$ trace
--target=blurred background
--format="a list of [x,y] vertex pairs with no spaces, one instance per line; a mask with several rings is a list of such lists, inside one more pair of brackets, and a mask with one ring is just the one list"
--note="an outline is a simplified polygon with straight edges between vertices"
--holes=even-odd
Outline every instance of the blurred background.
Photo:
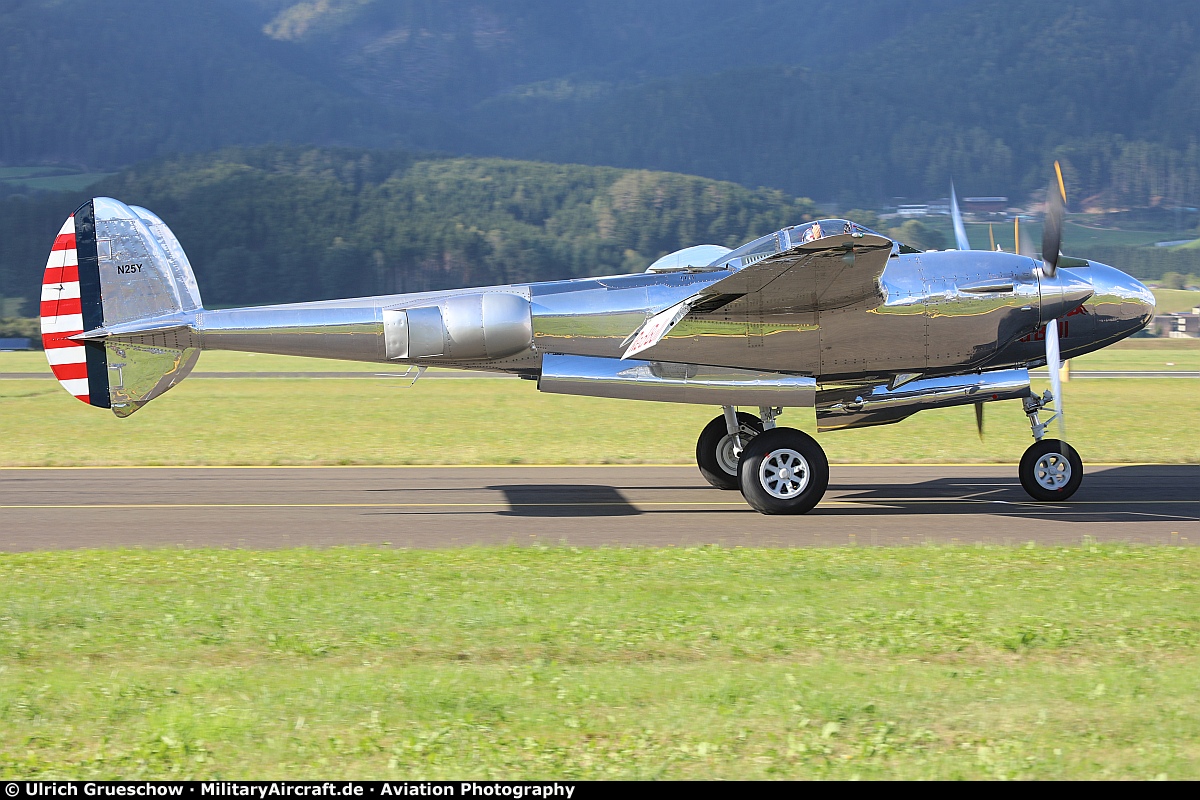
[[189,249],[208,306],[291,301],[639,270],[665,252],[704,241],[731,245],[818,213],[847,215],[924,249],[951,246],[947,197],[952,179],[964,204],[973,245],[1012,247],[1011,218],[1024,214],[1035,227],[1049,163],[1061,160],[1070,194],[1065,250],[1114,265],[1169,290],[1200,284],[1200,32],[1189,0],[1033,2],[862,0],[663,0],[659,2],[515,0],[210,0],[202,4],[134,0],[5,0],[0,6],[0,264],[0,336],[30,334],[46,252],[63,217],[87,196],[107,194],[151,208],[165,218]]

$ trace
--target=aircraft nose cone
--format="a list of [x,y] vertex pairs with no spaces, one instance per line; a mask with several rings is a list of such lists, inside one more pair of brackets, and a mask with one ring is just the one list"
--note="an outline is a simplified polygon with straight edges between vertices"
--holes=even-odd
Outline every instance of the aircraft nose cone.
[[1137,318],[1141,320],[1143,325],[1148,324],[1153,316],[1156,306],[1156,299],[1152,292],[1142,283],[1130,277],[1130,301]]
[[1154,313],[1156,301],[1152,292],[1141,282],[1129,275],[1115,268],[1093,262],[1090,271],[1096,296],[1103,295],[1107,303],[1121,302],[1121,318],[1129,322],[1136,322],[1142,325],[1148,324]]
[[1155,310],[1155,297],[1147,287],[1135,278],[1115,268],[1092,261],[1087,272],[1094,289],[1094,295],[1088,305],[1096,311],[1100,322],[1107,320],[1109,326],[1119,325],[1122,334],[1127,335],[1143,328],[1150,322]]

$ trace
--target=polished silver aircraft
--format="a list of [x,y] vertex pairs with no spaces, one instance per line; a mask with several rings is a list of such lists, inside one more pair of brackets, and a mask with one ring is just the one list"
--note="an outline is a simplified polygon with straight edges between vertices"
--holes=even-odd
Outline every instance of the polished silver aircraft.
[[1139,281],[1111,267],[1058,254],[1064,199],[1060,179],[1049,191],[1042,257],[970,249],[960,234],[958,251],[920,252],[845,219],[824,219],[779,230],[733,249],[703,244],[666,255],[638,274],[213,311],[204,309],[188,258],[167,225],[152,212],[105,197],[86,202],[67,220],[53,246],[42,287],[41,321],[46,354],[63,387],[83,401],[126,417],[188,376],[202,351],[218,349],[399,364],[420,371],[429,366],[498,371],[534,380],[543,392],[719,406],[723,410],[699,435],[696,461],[705,480],[721,489],[739,488],[751,507],[768,514],[804,513],[816,506],[828,486],[828,462],[820,445],[806,433],[776,424],[784,408],[813,413],[820,432],[893,423],[926,409],[975,403],[981,432],[983,403],[1018,399],[1036,440],[1021,460],[1018,474],[1027,493],[1039,500],[1065,500],[1084,477],[1081,459],[1064,440],[1044,437],[1043,412],[1062,418],[1060,386],[1039,396],[1031,390],[1028,369],[1048,363],[1053,380],[1061,358],[1094,351],[1143,329],[1153,313],[1154,297]]

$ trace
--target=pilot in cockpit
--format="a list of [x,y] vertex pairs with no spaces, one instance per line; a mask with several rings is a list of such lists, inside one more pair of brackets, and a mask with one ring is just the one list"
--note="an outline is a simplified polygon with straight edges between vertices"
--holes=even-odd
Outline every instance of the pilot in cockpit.
[[823,232],[819,221],[811,224],[803,233],[800,240],[800,244],[804,244],[823,237]]

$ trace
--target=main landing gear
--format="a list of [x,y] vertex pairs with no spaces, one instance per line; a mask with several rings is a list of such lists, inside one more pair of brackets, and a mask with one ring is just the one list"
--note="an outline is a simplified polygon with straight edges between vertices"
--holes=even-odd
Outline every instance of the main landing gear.
[[1024,399],[1024,409],[1030,421],[1033,436],[1036,440],[1024,453],[1019,464],[1018,473],[1021,485],[1032,498],[1041,501],[1063,501],[1072,496],[1080,486],[1084,475],[1083,463],[1076,450],[1066,442],[1057,439],[1043,438],[1046,426],[1062,411],[1058,410],[1044,423],[1040,421],[1038,412],[1048,406],[1054,400],[1050,392],[1046,392],[1040,397],[1033,395]]
[[763,514],[803,514],[812,509],[826,492],[829,478],[828,461],[820,445],[811,437],[799,430],[777,427],[775,421],[782,409],[762,407],[759,418],[726,405],[723,415],[712,420],[702,432],[697,443],[697,462],[702,474],[709,483],[720,489],[739,488],[749,504]]

